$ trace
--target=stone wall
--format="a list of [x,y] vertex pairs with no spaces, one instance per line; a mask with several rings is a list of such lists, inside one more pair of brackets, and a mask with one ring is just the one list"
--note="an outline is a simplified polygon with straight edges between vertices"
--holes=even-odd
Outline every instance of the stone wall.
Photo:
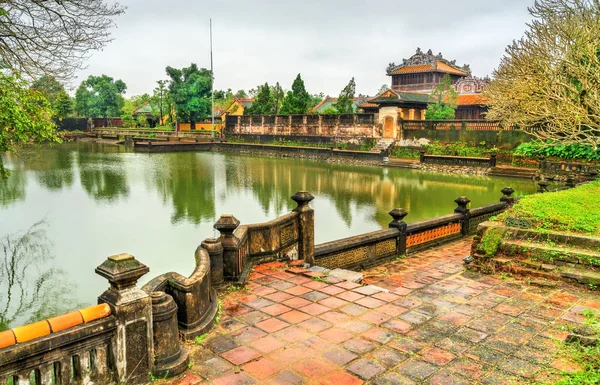
[[227,116],[225,124],[225,135],[238,134],[271,135],[283,135],[291,137],[298,136],[324,136],[342,138],[367,137],[380,137],[376,114],[351,114],[319,115],[312,114],[308,115],[260,115],[252,116],[248,115],[234,116]]
[[423,140],[432,141],[439,141],[445,143],[450,143],[459,141],[466,142],[472,146],[480,146],[482,142],[485,142],[485,147],[494,146],[500,149],[507,150],[512,150],[522,143],[532,140],[532,137],[524,131],[518,130],[505,131],[499,130],[491,131],[493,130],[472,130],[402,130],[402,138],[406,141],[423,142]]

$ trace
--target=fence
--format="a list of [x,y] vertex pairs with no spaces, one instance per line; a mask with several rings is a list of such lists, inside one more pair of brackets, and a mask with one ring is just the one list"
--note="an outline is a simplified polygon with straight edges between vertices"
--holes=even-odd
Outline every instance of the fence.
[[515,128],[512,126],[502,126],[499,121],[477,120],[400,120],[399,124],[403,130],[460,130],[483,131],[497,131],[501,130],[506,131],[511,131]]
[[225,122],[226,134],[284,135],[295,136],[321,136],[344,137],[374,137],[377,131],[377,120],[374,114],[334,114],[330,115],[255,115],[227,116]]
[[403,220],[409,213],[402,209],[394,209],[390,213],[393,219],[388,228],[382,230],[321,244],[315,246],[314,258],[315,264],[330,269],[340,268],[351,269],[364,269],[404,255],[408,255],[427,248],[445,243],[468,235],[476,231],[477,225],[500,213],[510,206],[515,201],[512,197],[514,190],[508,187],[502,190],[503,195],[500,203],[488,205],[471,210],[467,208],[470,201],[467,197],[460,197],[455,200],[457,207],[452,214],[408,225]]
[[420,163],[429,164],[436,164],[454,166],[477,167],[496,167],[497,158],[496,154],[491,154],[489,159],[487,158],[470,157],[452,156],[430,155],[426,155],[424,151],[420,151]]

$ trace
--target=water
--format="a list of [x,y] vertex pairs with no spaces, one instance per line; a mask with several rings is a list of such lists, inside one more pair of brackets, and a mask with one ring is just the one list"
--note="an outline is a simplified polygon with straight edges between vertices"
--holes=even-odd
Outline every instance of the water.
[[[16,156],[7,154],[5,161],[13,172],[8,181],[0,181],[0,237],[25,231],[38,221],[45,220],[47,242],[40,241],[48,250],[24,253],[32,257],[19,259],[24,266],[22,280],[30,288],[22,295],[12,289],[10,303],[6,296],[0,297],[0,324],[26,322],[33,313],[33,318],[96,302],[97,297],[109,284],[93,271],[109,255],[128,252],[150,267],[150,273],[142,278],[142,283],[161,273],[175,271],[188,276],[194,268],[193,251],[204,238],[218,235],[212,227],[222,212],[234,214],[242,223],[262,222],[288,212],[296,206],[290,198],[297,190],[309,190],[316,198],[311,204],[315,211],[315,240],[320,243],[387,227],[392,218],[387,214],[394,206],[408,210],[407,223],[451,213],[456,206],[453,200],[460,195],[469,196],[473,207],[499,202],[502,187],[512,186],[518,196],[534,192],[536,187],[532,181],[472,176],[439,174],[400,169],[330,164],[309,160],[257,157],[212,153],[133,153],[121,146],[87,143],[69,143],[50,147],[28,149]],[[0,295],[7,292],[7,273],[0,271]],[[35,299],[35,284],[41,277],[46,279],[39,299]],[[17,311],[19,300],[32,305],[13,318],[9,313]]]

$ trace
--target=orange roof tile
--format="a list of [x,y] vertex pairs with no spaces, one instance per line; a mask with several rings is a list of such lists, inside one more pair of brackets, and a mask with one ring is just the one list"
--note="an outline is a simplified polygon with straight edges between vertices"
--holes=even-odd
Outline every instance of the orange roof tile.
[[375,108],[379,107],[379,105],[375,103],[366,102],[358,106],[358,107],[365,108]]
[[464,71],[456,69],[451,66],[446,64],[446,63],[439,61],[437,63],[437,70],[438,72],[442,72],[459,75],[466,76],[468,75],[468,73]]
[[486,104],[486,100],[482,94],[459,94],[458,99],[458,104],[459,106],[464,105],[481,105]]
[[434,70],[434,67],[430,64],[423,64],[425,65],[420,65],[408,66],[396,69],[391,73],[395,74],[406,73],[411,73],[428,72]]

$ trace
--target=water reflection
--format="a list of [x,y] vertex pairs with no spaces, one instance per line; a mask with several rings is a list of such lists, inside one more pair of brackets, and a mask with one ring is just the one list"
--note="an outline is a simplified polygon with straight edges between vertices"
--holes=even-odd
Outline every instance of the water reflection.
[[0,290],[3,294],[0,298],[0,331],[25,323],[29,323],[57,315],[84,306],[76,297],[77,290],[64,271],[53,266],[54,257],[51,252],[51,243],[46,234],[47,223],[43,221],[35,224],[25,232],[5,236],[1,241],[2,254],[0,258]]
[[5,179],[0,178],[0,207],[6,207],[12,204],[25,199],[25,195],[27,178],[20,163],[14,159],[14,155],[6,154],[5,164],[11,164],[10,169],[10,174],[9,178]]
[[161,165],[155,163],[152,171],[155,186],[162,198],[163,202],[170,200],[173,207],[173,213],[171,217],[171,223],[178,223],[186,219],[196,224],[205,221],[211,221],[215,218],[214,171],[214,164],[207,161],[206,157],[200,156],[194,153],[181,153],[179,154],[164,154],[160,159],[165,162]]
[[90,196],[99,201],[112,201],[122,197],[127,197],[129,193],[129,189],[124,164],[124,158],[118,153],[124,153],[125,149],[119,146],[107,145],[101,145],[95,146],[91,146],[85,151],[77,151],[77,160],[79,168],[81,185]]

